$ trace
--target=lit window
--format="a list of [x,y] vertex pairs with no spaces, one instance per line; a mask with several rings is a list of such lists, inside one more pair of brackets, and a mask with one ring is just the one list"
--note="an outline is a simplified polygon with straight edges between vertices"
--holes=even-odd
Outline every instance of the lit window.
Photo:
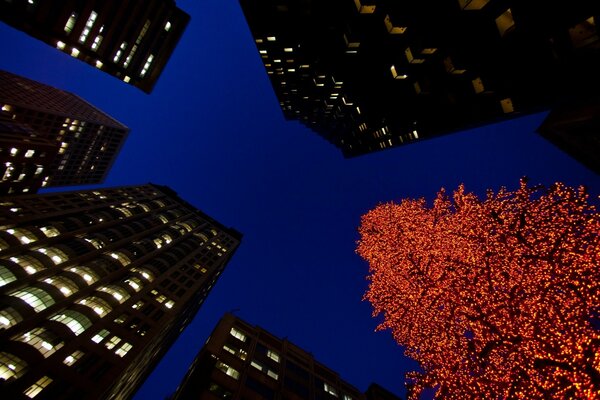
[[39,228],[46,237],[54,237],[59,235],[60,233],[57,229],[51,226],[44,226],[46,227],[41,227]]
[[99,60],[97,60],[95,64],[96,68],[101,69],[103,67],[103,63]]
[[16,356],[9,353],[4,352],[0,352],[0,379],[8,380],[12,378],[13,379],[17,379],[24,375],[27,369],[27,363]]
[[131,308],[136,309],[140,309],[144,304],[144,302],[140,300],[140,301],[137,302],[131,306]]
[[[97,35],[94,39],[94,40],[91,46],[91,49],[95,51],[96,50],[97,50],[102,42],[103,38],[103,36],[101,35]],[[101,27],[100,32],[102,32],[103,28],[104,27]],[[99,66],[98,68],[100,68]]]
[[393,64],[390,68],[390,70],[394,79],[406,79],[407,77],[407,75],[405,74],[398,74],[394,65]]
[[86,306],[90,308],[97,314],[101,317],[103,317],[111,311],[113,311],[111,307],[107,302],[100,298],[93,296],[80,300],[78,303]]
[[510,113],[514,112],[514,107],[511,98],[507,98],[500,101],[502,109],[504,113]]
[[141,280],[135,277],[131,277],[125,280],[125,282],[137,292],[143,287]]
[[93,336],[91,340],[96,343],[100,343],[103,339],[109,335],[109,331],[105,329],[103,329],[95,335]]
[[76,293],[79,289],[77,285],[71,280],[63,276],[55,276],[44,279],[44,282],[52,285],[59,289],[61,293],[62,293],[66,296],[70,296],[71,294]]
[[111,294],[119,303],[122,303],[127,300],[130,296],[128,292],[124,289],[120,287],[116,286],[106,286],[104,287],[99,287],[97,290],[107,293]]
[[490,0],[458,0],[460,7],[464,10],[479,10],[483,8],[489,1]]
[[389,15],[385,15],[387,16],[384,19],[384,23],[389,34],[402,34],[406,31],[407,27],[394,26]]
[[9,269],[4,266],[0,265],[0,287],[1,287],[10,283],[16,280],[15,276]]
[[64,42],[60,41],[58,41],[56,45],[57,49],[62,50],[64,50],[65,46],[66,46]]
[[478,77],[476,79],[472,80],[472,85],[476,94],[479,94],[484,92],[485,90],[482,79]]
[[252,362],[251,360],[251,366],[262,372],[266,374],[270,377],[276,380],[278,379],[278,374],[274,371],[270,369],[266,366],[258,362],[253,360]]
[[75,25],[77,19],[77,15],[76,13],[72,13],[67,21],[66,26],[65,24],[64,30],[67,34],[71,32]]
[[495,22],[498,30],[501,36],[503,36],[510,30],[514,27],[515,23],[513,18],[511,9],[510,8],[496,18]]
[[22,244],[26,244],[31,243],[37,241],[37,237],[31,232],[23,228],[10,228],[12,229],[7,229],[6,232],[16,237]]
[[169,300],[163,305],[169,309],[171,309],[174,305],[175,304],[173,300]]
[[85,241],[91,244],[96,249],[100,249],[105,246],[104,242],[98,239],[94,238],[84,238]]
[[114,348],[115,346],[121,342],[121,338],[120,338],[116,336],[112,336],[105,344],[105,346],[110,350]]
[[11,340],[15,340],[23,342],[35,348],[46,358],[53,354],[54,352],[62,347],[64,343],[57,335],[52,333],[44,328],[36,328],[28,332],[12,337]]
[[75,57],[76,59],[79,56],[80,52],[77,48],[73,47],[75,48],[72,48],[71,52],[71,56]]
[[376,6],[374,5],[362,5],[361,1],[359,0],[355,0],[355,4],[357,8],[357,9],[360,13],[369,14],[374,13],[376,8]]
[[115,259],[119,261],[123,266],[126,266],[131,263],[131,260],[121,252],[112,252],[114,253],[110,253],[110,256]]
[[138,272],[142,277],[150,282],[153,281],[154,277],[152,273],[145,269],[143,269],[131,268],[131,271],[134,272]]
[[293,48],[289,47],[285,48],[284,47],[284,52],[293,52]]
[[79,351],[75,351],[70,355],[66,357],[63,361],[64,364],[68,366],[70,366],[72,365],[81,358],[84,354],[83,352]]
[[0,329],[7,329],[12,326],[16,325],[19,322],[23,320],[19,313],[11,307],[8,307],[0,311]]
[[238,380],[240,376],[240,373],[235,369],[224,363],[219,360],[217,360],[216,364],[216,368],[220,370],[226,374],[234,379]]
[[86,267],[73,267],[68,270],[75,273],[82,277],[87,284],[91,284],[95,282],[99,279],[97,275],[93,272],[92,272],[90,268]]
[[278,353],[275,352],[271,350],[268,350],[267,352],[267,356],[271,359],[278,363],[280,362],[280,358],[278,354]]
[[144,77],[148,71],[153,61],[154,57],[154,55],[150,54],[147,59],[145,64],[140,73],[140,77]]
[[65,310],[60,314],[54,315],[49,319],[53,321],[59,322],[65,325],[77,336],[79,335],[91,326],[92,324],[89,318],[77,311],[71,310]]
[[94,11],[92,11],[87,21],[85,26],[79,39],[80,42],[83,43],[86,41],[87,37],[92,29],[98,14]]
[[232,327],[230,331],[230,334],[234,337],[244,342],[247,340],[247,336],[236,328]]
[[274,36],[270,36],[266,38],[268,39],[266,40],[271,41],[276,41],[276,37]]
[[116,354],[121,357],[123,357],[131,350],[132,346],[132,345],[128,343],[124,343],[120,348],[115,351],[115,355]]
[[336,389],[332,386],[324,382],[323,385],[323,390],[328,393],[336,397],[338,397],[338,394]]
[[240,358],[242,360],[246,360],[247,356],[247,352],[243,349],[238,349],[231,347],[228,345],[224,345],[223,348],[225,350],[231,354],[236,356]]
[[164,27],[164,30],[168,32],[171,29],[172,25],[170,21],[167,21]]
[[28,149],[30,150],[27,150],[24,156],[25,158],[29,158],[33,157],[34,153],[35,155],[35,150],[34,150]]
[[39,288],[35,287],[30,287],[11,293],[10,296],[19,298],[32,307],[33,307],[36,312],[39,312],[54,304],[55,302],[53,298],[45,291]]
[[129,76],[125,76],[123,79],[123,80],[125,83],[129,83],[131,79]]

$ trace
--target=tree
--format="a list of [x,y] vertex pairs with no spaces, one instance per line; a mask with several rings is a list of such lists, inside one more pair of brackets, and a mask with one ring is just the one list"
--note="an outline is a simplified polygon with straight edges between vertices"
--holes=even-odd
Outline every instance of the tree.
[[485,399],[600,398],[600,332],[598,328],[600,272],[600,217],[583,188],[574,189],[558,183],[548,189],[529,187],[523,179],[519,189],[512,192],[502,188],[498,193],[488,192],[484,201],[460,186],[451,198],[441,189],[430,209],[424,199],[382,204],[362,216],[357,253],[369,263],[369,287],[365,297],[374,307],[373,316],[383,314],[383,321],[377,329],[391,329],[394,339],[405,348],[406,354],[420,363],[423,371],[406,374],[409,398],[418,399],[424,388],[436,388],[436,398],[461,399]]

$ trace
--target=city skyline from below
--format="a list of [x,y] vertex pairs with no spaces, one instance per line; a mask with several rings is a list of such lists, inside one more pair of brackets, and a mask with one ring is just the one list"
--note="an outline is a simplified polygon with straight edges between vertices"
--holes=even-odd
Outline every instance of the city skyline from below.
[[424,197],[430,202],[440,187],[452,188],[463,182],[467,189],[484,196],[486,188],[516,187],[521,176],[528,175],[531,182],[549,185],[558,180],[574,186],[585,184],[594,198],[600,193],[600,178],[533,132],[546,116],[545,112],[361,157],[344,160],[339,150],[297,122],[285,122],[237,0],[181,0],[177,5],[193,16],[186,32],[150,96],[0,23],[0,32],[5,40],[0,59],[0,68],[79,94],[131,128],[131,132],[103,187],[129,185],[151,181],[170,185],[180,196],[220,221],[245,233],[243,243],[195,317],[134,398],[142,400],[162,400],[174,392],[197,352],[226,310],[288,339],[309,352],[363,392],[373,380],[404,398],[404,373],[417,367],[393,341],[389,332],[374,332],[378,321],[371,319],[371,307],[361,300],[366,288],[367,265],[354,253],[357,227],[362,214],[382,201]]

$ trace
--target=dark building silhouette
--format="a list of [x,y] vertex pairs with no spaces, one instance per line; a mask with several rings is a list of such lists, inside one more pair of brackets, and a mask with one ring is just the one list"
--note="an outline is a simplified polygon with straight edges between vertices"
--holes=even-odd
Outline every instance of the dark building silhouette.
[[196,358],[178,389],[171,400],[213,399],[260,399],[267,400],[276,399],[305,400],[329,399],[350,400],[399,400],[398,397],[381,397],[379,394],[392,395],[379,386],[369,391],[376,397],[369,397],[339,377],[337,373],[320,363],[309,353],[285,339],[278,338],[262,328],[252,325],[230,314],[225,314]]
[[537,130],[539,134],[567,153],[587,167],[598,174],[600,174],[600,98],[592,100],[588,100],[582,103],[578,102],[566,104],[555,108],[548,116],[542,124]]
[[0,194],[34,193],[42,186],[54,186],[77,185],[100,183],[104,181],[129,132],[128,128],[81,98],[71,93],[16,75],[0,70],[0,175]]
[[151,92],[191,18],[177,7],[174,0],[146,0],[142,2],[134,0],[68,0],[48,1],[33,0],[29,1],[0,1],[0,20],[66,53],[149,93]]
[[345,156],[355,156],[546,109],[565,96],[582,96],[599,90],[600,48],[597,24],[600,13],[600,3],[581,0],[558,2],[495,0],[444,0],[432,4],[428,2],[401,2],[393,0],[333,0],[325,2],[302,0],[239,0],[265,67],[286,119],[299,120],[341,149]]
[[37,195],[26,195],[0,198],[0,392],[5,399],[127,399],[132,395],[196,313],[240,243],[241,234],[224,226],[181,199],[166,186],[148,185]]

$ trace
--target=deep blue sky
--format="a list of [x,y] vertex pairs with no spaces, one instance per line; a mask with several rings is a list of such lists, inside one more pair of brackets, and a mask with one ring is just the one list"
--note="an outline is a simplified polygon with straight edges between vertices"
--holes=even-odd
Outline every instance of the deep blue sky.
[[366,285],[367,266],[354,252],[360,215],[379,203],[411,196],[432,199],[439,188],[454,189],[463,181],[468,189],[483,195],[486,188],[517,187],[519,178],[527,174],[533,183],[549,184],[559,180],[572,185],[585,184],[596,198],[600,192],[600,178],[534,133],[546,114],[539,114],[352,159],[344,159],[336,148],[297,122],[285,122],[237,0],[188,0],[176,2],[193,18],[151,96],[0,23],[0,68],[76,93],[131,128],[130,135],[103,187],[151,182],[171,186],[180,196],[226,225],[234,227],[244,234],[243,243],[200,311],[138,393],[135,400],[163,399],[174,391],[194,357],[223,313],[235,309],[237,315],[299,345],[362,391],[373,381],[404,397],[403,375],[416,364],[406,359],[388,332],[376,332],[369,304],[361,301]]

